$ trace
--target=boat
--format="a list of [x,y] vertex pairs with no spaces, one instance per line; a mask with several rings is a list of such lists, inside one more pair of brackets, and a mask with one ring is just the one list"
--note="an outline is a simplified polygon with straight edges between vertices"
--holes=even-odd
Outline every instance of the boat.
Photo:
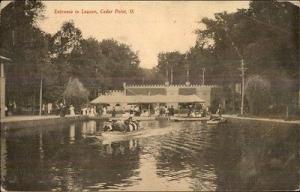
[[207,121],[211,118],[209,117],[172,117],[169,119],[176,121]]
[[206,124],[210,125],[214,125],[226,123],[228,121],[226,119],[221,117],[222,118],[215,118],[207,121]]

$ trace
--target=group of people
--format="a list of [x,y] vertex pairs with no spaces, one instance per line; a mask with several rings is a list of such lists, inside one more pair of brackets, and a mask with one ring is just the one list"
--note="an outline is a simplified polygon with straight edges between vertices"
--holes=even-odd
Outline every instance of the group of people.
[[155,113],[154,111],[155,116],[174,116],[175,114],[175,110],[173,106],[173,104],[171,107],[165,106],[159,106],[158,108],[158,105],[155,109]]
[[205,107],[204,105],[200,105],[196,110],[196,107],[192,105],[189,105],[188,108],[188,112],[187,116],[190,117],[205,117],[210,114],[210,110],[209,107]]
[[72,116],[75,116],[75,107],[71,104],[68,106],[61,102],[61,104],[60,102],[57,108],[57,113],[62,117],[63,117],[68,114]]
[[132,119],[132,117],[129,117],[129,118],[123,121],[119,120],[120,121],[115,120],[111,120],[107,122],[106,121],[103,127],[103,130],[106,131],[113,131],[126,132],[130,132],[137,131],[139,128],[139,122]]
[[82,115],[95,116],[97,115],[96,106],[88,106],[90,107],[86,107],[81,109],[81,113]]

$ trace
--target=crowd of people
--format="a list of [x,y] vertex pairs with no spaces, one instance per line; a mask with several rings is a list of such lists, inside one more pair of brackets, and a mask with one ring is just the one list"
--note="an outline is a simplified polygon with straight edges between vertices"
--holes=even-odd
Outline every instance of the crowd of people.
[[[178,113],[181,114],[185,114],[189,117],[205,117],[211,114],[210,107],[202,105],[193,105],[181,106],[175,109],[173,105],[169,106],[165,105],[155,106],[150,106],[146,107],[141,105],[132,105],[128,107],[124,107],[118,106],[109,107],[104,105],[88,105],[79,109],[75,110],[75,107],[71,104],[67,105],[63,102],[56,102],[54,103],[44,103],[41,108],[42,115],[58,115],[62,116],[69,115],[74,116],[72,115],[78,114],[90,116],[104,116],[108,115],[112,117],[116,117],[118,113],[119,114],[124,117],[130,117],[139,116],[146,117],[150,116],[171,117]],[[11,115],[17,108],[15,103],[10,102],[6,109],[7,115]],[[217,108],[216,114],[220,116],[222,115],[222,109],[220,104]]]
[[[154,116],[167,117],[171,117],[178,113],[181,114],[186,114],[188,118],[189,117],[205,117],[211,114],[210,108],[208,106],[200,105],[189,105],[184,107],[178,108],[175,109],[173,105],[169,106],[160,106],[143,108],[141,105],[132,105],[128,108],[123,108],[119,106],[115,106],[108,108],[107,106],[103,106],[99,105],[100,106],[89,106],[81,109],[81,114],[83,115],[94,116],[104,116],[108,115],[112,117],[116,117],[118,113],[120,115],[118,116],[127,117],[135,117],[139,116],[143,117]],[[219,105],[216,112],[220,117],[222,113],[222,110],[221,105]]]

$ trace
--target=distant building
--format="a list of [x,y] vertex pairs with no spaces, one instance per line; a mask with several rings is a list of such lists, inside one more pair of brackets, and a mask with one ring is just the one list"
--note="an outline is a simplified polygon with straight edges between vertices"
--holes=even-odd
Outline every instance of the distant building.
[[200,103],[209,106],[223,104],[220,93],[220,89],[218,86],[198,85],[128,85],[124,84],[123,90],[117,90],[111,91],[104,95],[100,95],[90,103],[97,104],[105,104],[111,106],[121,106],[126,107],[126,105],[137,104],[143,104],[160,105],[173,106],[176,108],[178,108],[180,104],[187,104]]

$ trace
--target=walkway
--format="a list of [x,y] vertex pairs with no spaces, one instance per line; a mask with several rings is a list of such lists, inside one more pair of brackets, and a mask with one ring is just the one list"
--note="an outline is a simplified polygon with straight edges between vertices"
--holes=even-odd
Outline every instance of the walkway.
[[[3,118],[5,119],[0,119],[0,122],[3,123],[19,122],[22,121],[28,121],[45,120],[49,120],[62,118],[58,115],[44,115],[40,116],[36,115],[25,115],[27,116],[23,115],[17,115],[15,116],[10,116]],[[78,117],[81,115],[70,116],[72,115],[67,115],[64,117]]]
[[59,118],[59,116],[53,115],[37,116],[39,115],[32,115],[30,116],[8,116],[3,119],[0,120],[1,123],[14,122],[22,121],[37,120],[48,119],[52,119]]
[[223,117],[228,118],[236,119],[247,120],[262,121],[269,122],[273,122],[289,124],[299,124],[300,126],[300,120],[291,120],[275,119],[267,118],[251,117],[246,117],[235,115],[224,115],[226,114],[222,115]]

